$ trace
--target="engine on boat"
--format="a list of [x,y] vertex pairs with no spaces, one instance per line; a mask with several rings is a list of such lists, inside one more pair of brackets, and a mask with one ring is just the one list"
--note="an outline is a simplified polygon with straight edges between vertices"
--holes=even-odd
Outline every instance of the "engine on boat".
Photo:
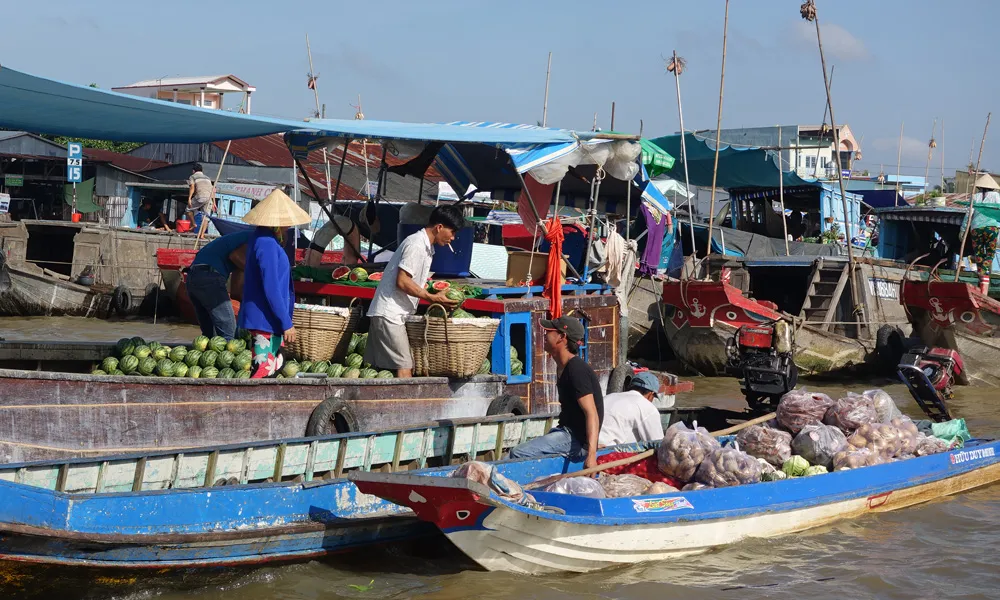
[[903,355],[899,365],[899,375],[922,410],[932,419],[939,422],[951,419],[946,400],[953,398],[953,385],[967,383],[962,358],[956,350],[938,347],[916,346]]
[[765,405],[776,405],[782,396],[795,387],[798,375],[797,368],[793,360],[793,344],[791,328],[786,321],[780,320],[774,322],[742,326],[727,343],[727,373],[740,379],[741,389],[752,411]]

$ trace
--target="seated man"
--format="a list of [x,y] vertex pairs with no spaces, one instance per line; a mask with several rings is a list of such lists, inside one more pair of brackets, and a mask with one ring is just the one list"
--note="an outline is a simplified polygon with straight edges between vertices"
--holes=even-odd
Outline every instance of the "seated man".
[[604,419],[599,438],[599,446],[604,447],[637,442],[662,439],[664,435],[660,413],[653,404],[661,383],[654,374],[646,371],[634,375],[627,391],[607,395],[604,399]]

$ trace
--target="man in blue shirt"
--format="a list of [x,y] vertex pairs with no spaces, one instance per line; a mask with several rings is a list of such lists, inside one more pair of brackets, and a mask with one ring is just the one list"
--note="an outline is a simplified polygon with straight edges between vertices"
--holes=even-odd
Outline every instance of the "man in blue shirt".
[[187,273],[186,289],[195,311],[203,335],[210,337],[217,335],[224,337],[228,340],[235,338],[236,322],[227,285],[231,274],[239,275],[245,267],[246,253],[246,245],[251,231],[235,233],[217,238],[201,249],[197,254]]

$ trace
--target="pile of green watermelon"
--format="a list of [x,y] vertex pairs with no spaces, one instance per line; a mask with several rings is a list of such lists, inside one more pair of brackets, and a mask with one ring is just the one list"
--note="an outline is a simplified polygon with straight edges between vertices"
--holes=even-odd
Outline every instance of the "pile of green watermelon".
[[291,378],[300,373],[326,374],[328,378],[364,379],[390,379],[394,377],[393,372],[386,370],[378,371],[365,362],[363,358],[367,343],[368,333],[362,334],[353,334],[348,347],[348,354],[342,364],[325,361],[298,361],[292,360],[285,363],[278,378]]
[[[512,344],[510,350],[511,361],[510,362],[512,376],[518,376],[523,374],[524,370],[524,364],[519,358],[518,352]],[[492,371],[492,362],[490,357],[485,358],[476,374],[490,374]]]
[[470,313],[461,307],[467,299],[479,297],[482,293],[482,289],[474,286],[454,284],[448,281],[440,280],[430,280],[427,286],[428,291],[432,293],[444,292],[445,296],[458,303],[449,315],[452,318],[491,318],[489,317],[479,317]]
[[211,337],[197,336],[189,347],[181,345],[169,347],[154,341],[147,342],[141,337],[123,338],[117,342],[114,354],[104,359],[99,368],[92,371],[93,375],[117,375],[189,378],[249,379],[252,365],[251,335],[247,330],[239,330],[235,339],[228,341],[220,336]]

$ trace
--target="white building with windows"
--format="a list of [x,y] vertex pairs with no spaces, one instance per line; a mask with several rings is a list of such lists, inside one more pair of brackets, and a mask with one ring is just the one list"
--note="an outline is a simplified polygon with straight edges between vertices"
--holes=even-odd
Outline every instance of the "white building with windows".
[[112,88],[113,91],[137,96],[175,102],[210,109],[225,109],[224,102],[227,95],[236,97],[227,109],[250,114],[251,96],[257,89],[234,75],[212,75],[214,76],[168,77],[141,81],[125,86]]

